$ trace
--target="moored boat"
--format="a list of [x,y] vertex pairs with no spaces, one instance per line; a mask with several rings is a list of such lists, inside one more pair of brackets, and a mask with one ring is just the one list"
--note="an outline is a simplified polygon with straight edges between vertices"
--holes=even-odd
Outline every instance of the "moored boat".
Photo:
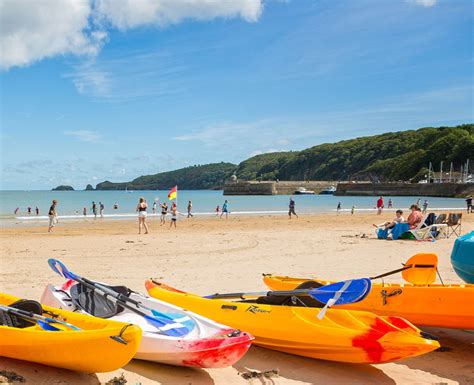
[[247,330],[255,336],[254,344],[267,348],[297,355],[326,360],[356,363],[376,363],[393,361],[426,353],[439,348],[439,343],[431,339],[412,324],[399,317],[380,317],[372,313],[366,312],[328,309],[325,316],[321,319],[316,318],[320,309],[312,307],[304,307],[261,304],[259,300],[231,301],[216,299],[209,299],[177,290],[154,280],[147,280],[145,286],[152,297],[180,306],[204,316],[240,329]]
[[[75,313],[37,304],[34,313],[39,315],[43,312],[47,312],[48,316],[71,324],[81,330],[76,330],[66,327],[53,331],[44,329],[38,324],[33,322],[15,323],[6,320],[3,312],[1,319],[7,322],[0,322],[0,356],[68,369],[86,372],[106,372],[115,370],[127,364],[133,357],[139,345],[141,337],[141,331],[139,327],[131,324],[102,319],[88,315]],[[0,292],[0,304],[10,306],[20,299]],[[62,324],[53,323],[53,325],[61,327]]]

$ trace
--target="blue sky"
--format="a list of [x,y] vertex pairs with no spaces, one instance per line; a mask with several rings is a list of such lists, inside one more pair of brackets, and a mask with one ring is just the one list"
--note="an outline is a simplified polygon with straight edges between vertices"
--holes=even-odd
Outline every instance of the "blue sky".
[[297,150],[321,143],[391,131],[473,122],[473,6],[471,1],[426,0],[278,1],[239,0],[215,2],[200,0],[178,2],[169,0],[102,0],[45,0],[37,2],[5,0],[0,6],[2,36],[1,81],[2,189],[49,189],[60,184],[69,184],[80,189],[104,180],[125,181],[139,176],[196,164],[225,161],[237,163],[252,155],[271,151]]

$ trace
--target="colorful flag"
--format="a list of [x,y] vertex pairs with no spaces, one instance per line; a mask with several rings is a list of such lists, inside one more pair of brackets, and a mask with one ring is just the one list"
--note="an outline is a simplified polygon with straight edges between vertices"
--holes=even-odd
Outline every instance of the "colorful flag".
[[168,199],[171,200],[178,198],[177,197],[177,186],[175,186],[169,191],[168,195]]

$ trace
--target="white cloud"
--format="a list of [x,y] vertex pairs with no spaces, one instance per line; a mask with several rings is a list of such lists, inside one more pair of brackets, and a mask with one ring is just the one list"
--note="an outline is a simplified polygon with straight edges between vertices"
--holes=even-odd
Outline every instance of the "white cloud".
[[437,1],[438,0],[407,0],[408,2],[416,4],[422,6],[427,7],[431,7],[435,5]]
[[15,66],[23,66],[52,56],[70,54],[95,56],[108,38],[107,28],[115,27],[123,30],[148,25],[164,26],[178,23],[187,19],[202,21],[218,18],[228,18],[239,17],[248,22],[257,21],[263,9],[263,0],[231,0],[227,1],[209,0],[42,0],[35,1],[13,0],[1,0],[0,5],[0,44],[1,50],[0,67],[5,70]]
[[162,26],[178,23],[186,19],[193,19],[201,21],[214,19],[220,17],[240,17],[249,22],[253,22],[257,21],[263,9],[262,0],[146,0],[97,0],[97,9],[100,16],[119,29],[124,29],[133,28],[145,25],[155,25]]
[[99,132],[95,131],[83,130],[77,130],[75,131],[64,131],[63,133],[66,135],[74,137],[79,140],[82,141],[92,143],[97,143],[101,141],[102,137],[102,136]]
[[69,54],[92,55],[98,52],[106,36],[104,32],[97,30],[93,31],[89,27],[89,18],[91,11],[91,5],[88,0],[53,0],[31,1],[3,0],[0,4],[0,42],[1,52],[0,65],[4,70],[14,66],[23,66],[45,58],[63,54]]

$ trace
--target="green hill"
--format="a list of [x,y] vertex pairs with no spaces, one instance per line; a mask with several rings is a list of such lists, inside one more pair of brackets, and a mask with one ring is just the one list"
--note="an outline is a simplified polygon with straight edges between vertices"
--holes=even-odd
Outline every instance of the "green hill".
[[237,176],[242,179],[256,179],[260,177],[264,180],[270,179],[291,180],[345,180],[352,179],[375,180],[397,180],[422,179],[427,170],[427,166],[430,161],[438,168],[440,161],[453,162],[457,170],[468,158],[474,161],[474,124],[466,124],[454,127],[424,128],[413,130],[390,133],[342,141],[332,144],[322,144],[297,152],[282,152],[258,155],[240,163],[236,172]]
[[172,171],[159,173],[153,175],[141,176],[130,182],[119,183],[115,183],[107,181],[97,184],[96,190],[124,190],[127,188],[130,190],[146,190],[167,189],[177,184],[180,189],[212,189],[220,187],[224,184],[226,178],[234,172],[237,166],[231,163],[222,163],[216,163],[204,165],[196,165]]
[[438,168],[441,160],[447,163],[453,162],[457,171],[468,158],[474,162],[474,124],[466,124],[454,127],[424,128],[416,130],[394,132],[342,141],[335,143],[318,145],[301,151],[279,152],[254,156],[236,165],[224,162],[188,167],[177,170],[139,177],[130,182],[121,183],[103,182],[97,185],[97,190],[152,189],[166,189],[177,184],[182,189],[211,189],[218,188],[224,184],[225,179],[234,173],[242,180],[253,180],[257,179],[268,180],[347,180],[351,179],[389,181],[423,179],[430,161]]

